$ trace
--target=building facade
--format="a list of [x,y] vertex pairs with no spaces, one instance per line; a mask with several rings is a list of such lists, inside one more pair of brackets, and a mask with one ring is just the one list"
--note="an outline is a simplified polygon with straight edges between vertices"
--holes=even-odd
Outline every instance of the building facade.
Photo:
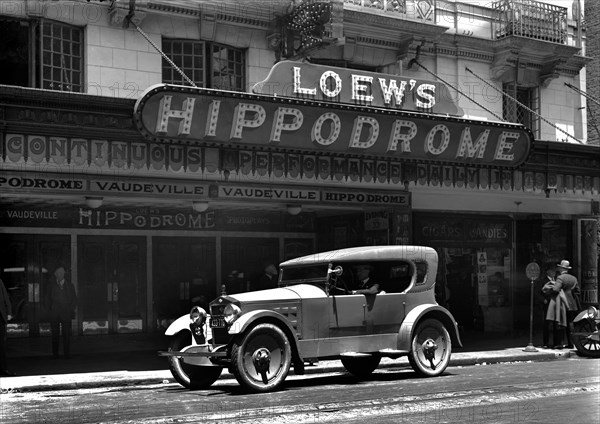
[[74,329],[79,334],[159,331],[197,302],[204,306],[218,294],[252,290],[265,265],[316,251],[370,244],[412,244],[433,246],[439,253],[438,297],[466,331],[508,332],[528,329],[531,285],[524,268],[533,261],[542,267],[569,258],[581,283],[586,304],[597,304],[598,220],[600,149],[589,142],[586,102],[586,35],[573,3],[523,0],[487,2],[359,0],[289,1],[114,0],[110,1],[13,1],[0,3],[1,31],[0,276],[10,291],[17,319],[9,327],[13,336],[39,336],[49,332],[44,297],[54,269],[64,264],[76,286],[79,300]]

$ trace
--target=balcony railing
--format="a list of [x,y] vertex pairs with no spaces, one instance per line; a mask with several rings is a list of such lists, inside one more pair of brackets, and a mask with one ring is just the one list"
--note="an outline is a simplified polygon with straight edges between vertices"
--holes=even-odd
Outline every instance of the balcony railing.
[[567,8],[557,6],[537,1],[529,0],[502,0],[492,2],[492,8],[498,12],[498,20],[494,22],[493,33],[497,39],[510,36],[518,36],[565,44],[567,40]]

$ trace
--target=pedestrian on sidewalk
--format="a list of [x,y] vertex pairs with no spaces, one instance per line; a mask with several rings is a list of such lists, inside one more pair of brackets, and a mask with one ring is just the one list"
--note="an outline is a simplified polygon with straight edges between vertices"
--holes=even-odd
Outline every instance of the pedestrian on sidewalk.
[[553,288],[555,283],[556,269],[553,264],[548,264],[546,267],[546,273],[543,278],[542,287],[540,290],[542,296],[543,318],[543,330],[542,334],[543,340],[543,348],[549,348],[550,333],[554,331],[554,322],[546,319],[549,305],[554,293]]
[[55,279],[51,284],[47,293],[46,305],[49,311],[51,327],[52,349],[53,357],[57,358],[59,355],[59,348],[62,330],[63,351],[65,358],[70,358],[70,340],[72,329],[71,319],[74,318],[77,301],[76,293],[73,284],[65,279],[65,268],[59,265],[54,272]]
[[563,340],[567,324],[566,305],[566,298],[563,290],[561,289],[556,290],[556,280],[552,281],[548,281],[544,286],[542,291],[549,296],[548,306],[546,316],[546,324],[553,334],[553,343],[552,347],[556,349],[563,349]]
[[7,324],[12,318],[11,302],[5,286],[2,280],[0,278],[0,376],[6,377],[9,376],[16,376],[13,372],[9,371],[7,365],[6,353],[7,349]]
[[573,347],[571,339],[571,328],[573,320],[581,308],[580,297],[580,291],[577,278],[568,272],[572,268],[569,261],[564,259],[557,265],[558,271],[558,275],[553,290],[558,294],[561,290],[564,294],[567,319],[566,327],[566,343],[565,347],[571,348]]

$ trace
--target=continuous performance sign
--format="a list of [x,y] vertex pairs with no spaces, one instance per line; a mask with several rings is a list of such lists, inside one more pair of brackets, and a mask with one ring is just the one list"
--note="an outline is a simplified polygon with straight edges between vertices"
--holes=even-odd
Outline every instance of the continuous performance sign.
[[143,135],[153,141],[183,142],[187,144],[206,143],[210,145],[272,147],[285,150],[319,153],[339,153],[370,157],[423,161],[427,162],[487,166],[515,167],[526,161],[534,138],[529,130],[518,124],[469,120],[460,118],[362,106],[355,106],[298,99],[273,97],[161,84],[150,87],[136,103],[134,113],[136,124]]

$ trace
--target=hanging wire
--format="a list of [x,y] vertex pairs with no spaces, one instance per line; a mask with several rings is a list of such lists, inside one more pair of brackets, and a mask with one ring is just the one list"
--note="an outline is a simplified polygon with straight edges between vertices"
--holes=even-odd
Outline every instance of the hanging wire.
[[443,79],[441,77],[430,71],[424,66],[418,62],[418,60],[413,59],[409,64],[415,64],[428,73],[439,80],[446,85],[473,102],[475,104],[488,112],[501,121],[505,121],[504,119],[489,109],[466,94]]
[[193,87],[197,87],[195,83],[170,59],[153,41],[148,35],[144,33],[142,29],[136,24],[133,21],[131,16],[128,14],[126,18],[129,24],[133,25],[136,30],[148,41],[175,70]]
[[[598,100],[587,93],[572,85],[566,82],[564,84],[575,91],[579,94],[584,96],[587,99],[595,103],[600,106],[600,102]],[[593,109],[589,108],[588,110],[590,114],[591,118],[592,124],[599,136],[600,136],[600,129],[596,123],[596,118],[594,114]]]
[[586,99],[590,100],[600,106],[600,101],[598,101],[598,100],[587,93],[583,91],[569,83],[565,82],[564,84],[575,91],[579,94],[580,94],[587,98]]
[[514,98],[483,79],[480,77],[467,67],[466,66],[466,71],[470,73],[485,84],[504,96],[505,96],[513,101],[528,111],[534,114],[542,120],[557,130],[563,133],[574,140],[581,144],[585,144],[580,140],[570,134],[542,116],[538,113],[525,105]]

